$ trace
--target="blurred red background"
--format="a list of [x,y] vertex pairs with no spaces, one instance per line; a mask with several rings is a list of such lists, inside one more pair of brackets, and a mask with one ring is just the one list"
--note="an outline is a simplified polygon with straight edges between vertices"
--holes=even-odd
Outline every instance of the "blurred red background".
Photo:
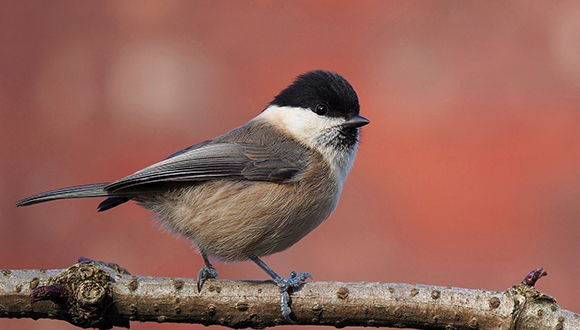
[[[336,71],[348,79],[359,94],[362,115],[372,120],[363,130],[358,158],[347,182],[339,206],[329,220],[289,250],[264,259],[281,275],[294,270],[311,272],[317,281],[361,281],[406,282],[501,290],[519,282],[530,270],[543,265],[550,275],[540,280],[536,288],[555,297],[562,308],[580,312],[580,259],[580,6],[577,1],[512,1],[508,2],[426,1],[129,1],[69,1],[0,1],[0,268],[67,268],[80,256],[119,263],[137,275],[195,277],[203,262],[189,243],[157,228],[152,214],[131,203],[104,213],[94,212],[99,200],[67,200],[18,209],[12,203],[37,192],[66,186],[115,180],[162,159],[177,150],[225,132],[256,116],[296,75],[315,68]],[[222,279],[266,279],[266,274],[252,263],[216,264]],[[73,329],[63,321],[0,320],[0,329]],[[132,329],[190,329],[202,326],[132,323]]]

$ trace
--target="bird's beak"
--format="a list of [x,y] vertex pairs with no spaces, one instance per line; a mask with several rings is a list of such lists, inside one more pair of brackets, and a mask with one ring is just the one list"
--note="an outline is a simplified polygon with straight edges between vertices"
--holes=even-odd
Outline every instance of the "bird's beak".
[[342,126],[345,127],[349,127],[356,128],[369,124],[370,122],[369,120],[359,115],[357,115],[344,122]]

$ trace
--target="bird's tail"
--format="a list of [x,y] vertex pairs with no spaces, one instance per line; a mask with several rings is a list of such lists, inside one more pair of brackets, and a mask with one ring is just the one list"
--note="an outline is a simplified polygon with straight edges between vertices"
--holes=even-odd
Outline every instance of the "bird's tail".
[[108,193],[103,188],[110,183],[98,183],[96,184],[92,184],[63,188],[46,192],[40,193],[16,202],[16,207],[31,205],[44,202],[61,199],[95,197],[109,197]]

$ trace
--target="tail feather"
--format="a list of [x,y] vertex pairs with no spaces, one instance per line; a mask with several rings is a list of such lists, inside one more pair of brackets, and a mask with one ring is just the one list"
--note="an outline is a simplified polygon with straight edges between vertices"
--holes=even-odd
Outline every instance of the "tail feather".
[[113,196],[106,199],[102,202],[99,204],[97,208],[98,212],[102,212],[110,209],[129,201],[130,199],[129,197],[117,196]]
[[44,202],[61,199],[95,197],[109,197],[108,193],[103,188],[110,183],[99,183],[95,184],[91,184],[71,187],[54,190],[37,194],[19,201],[15,205],[18,207],[31,205]]

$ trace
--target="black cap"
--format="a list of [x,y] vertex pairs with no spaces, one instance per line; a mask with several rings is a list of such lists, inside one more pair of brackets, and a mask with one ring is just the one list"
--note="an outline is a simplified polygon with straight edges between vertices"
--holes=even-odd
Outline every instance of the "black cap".
[[271,105],[297,107],[309,109],[320,115],[332,117],[341,117],[349,119],[358,115],[360,108],[357,95],[353,88],[347,80],[337,73],[321,70],[317,70],[308,72],[297,77],[293,83],[277,95],[271,103]]

